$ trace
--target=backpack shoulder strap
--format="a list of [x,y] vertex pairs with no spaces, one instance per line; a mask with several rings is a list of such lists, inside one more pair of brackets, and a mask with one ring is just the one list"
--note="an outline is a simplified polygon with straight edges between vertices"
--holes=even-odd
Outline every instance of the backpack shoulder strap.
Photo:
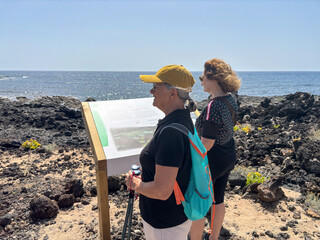
[[172,123],[170,124],[169,124],[165,126],[161,129],[159,134],[161,134],[164,129],[169,128],[173,128],[181,132],[187,136],[188,136],[189,132],[190,132],[188,128],[183,125],[179,123]]
[[[164,129],[169,128],[173,128],[181,132],[187,136],[188,137],[189,132],[188,128],[181,124],[177,123],[172,123],[165,126],[160,130],[159,135],[161,134]],[[174,184],[174,188],[173,190],[175,197],[177,206],[178,205],[182,204],[180,203],[186,200],[185,199],[178,184],[177,179]]]
[[234,126],[235,124],[236,126],[237,119],[237,115],[230,103],[230,102],[223,97],[217,97],[213,99],[219,100],[225,103],[227,106],[232,116]]

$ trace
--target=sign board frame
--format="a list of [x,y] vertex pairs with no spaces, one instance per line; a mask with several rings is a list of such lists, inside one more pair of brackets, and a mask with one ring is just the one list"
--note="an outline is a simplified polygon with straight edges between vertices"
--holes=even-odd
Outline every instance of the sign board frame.
[[95,164],[96,174],[97,188],[98,206],[99,216],[99,220],[100,240],[111,240],[110,229],[109,201],[108,194],[108,187],[107,180],[108,182],[107,165],[107,160],[105,155],[103,149],[96,126],[91,112],[90,107],[88,102],[82,102],[81,105],[82,112],[85,125],[91,148],[93,153]]
[[[111,240],[110,229],[110,213],[109,209],[108,186],[108,167],[106,155],[104,148],[99,135],[98,128],[95,121],[94,115],[90,106],[89,102],[81,102],[81,108],[86,130],[87,134],[93,154],[95,163],[96,176],[97,186],[98,208],[99,214],[99,221],[100,239],[107,240]],[[129,158],[122,157],[117,159],[122,161],[126,159],[128,160]],[[199,116],[200,113],[196,109],[195,116]]]

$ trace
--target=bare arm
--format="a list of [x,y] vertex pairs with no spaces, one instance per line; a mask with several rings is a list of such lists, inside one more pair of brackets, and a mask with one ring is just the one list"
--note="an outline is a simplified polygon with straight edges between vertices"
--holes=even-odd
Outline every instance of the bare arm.
[[[142,182],[141,179],[133,177],[133,181],[131,184],[131,188],[137,192],[147,197],[155,199],[166,200],[169,198],[172,193],[174,184],[178,173],[179,168],[175,167],[162,166],[157,164],[156,165],[156,170],[155,174],[154,181],[148,182]],[[127,176],[127,185],[129,188],[130,184],[131,173],[129,172]]]
[[215,142],[215,141],[214,139],[210,139],[203,137],[201,137],[201,141],[207,150],[208,151],[212,148]]

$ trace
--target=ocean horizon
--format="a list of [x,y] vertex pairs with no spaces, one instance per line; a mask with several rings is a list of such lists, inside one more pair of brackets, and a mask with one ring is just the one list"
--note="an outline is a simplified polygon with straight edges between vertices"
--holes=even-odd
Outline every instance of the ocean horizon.
[[[139,75],[150,74],[156,74],[152,71],[25,71],[15,70],[11,71],[5,70],[0,70],[0,97],[12,99],[19,97],[35,98],[43,96],[70,96],[83,101],[90,97],[100,101],[107,100],[126,99],[151,97],[149,91],[153,85],[144,83],[139,79]],[[238,76],[241,78],[242,84],[238,94],[242,95],[267,97],[284,95],[297,92],[308,92],[315,95],[320,95],[320,71],[237,71]],[[199,101],[208,98],[209,94],[204,92],[199,80],[203,71],[191,71],[196,81],[191,96],[194,100]]]

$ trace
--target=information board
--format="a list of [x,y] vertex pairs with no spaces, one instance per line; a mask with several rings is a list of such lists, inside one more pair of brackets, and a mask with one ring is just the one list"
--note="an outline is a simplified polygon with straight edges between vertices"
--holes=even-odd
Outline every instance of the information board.
[[127,172],[130,168],[132,164],[138,163],[139,159],[139,155],[142,149],[151,139],[155,130],[158,121],[164,117],[164,113],[157,108],[153,106],[153,98],[142,98],[140,99],[116,100],[111,101],[89,102],[89,104],[92,114],[99,136],[107,162],[108,168],[108,176]]

